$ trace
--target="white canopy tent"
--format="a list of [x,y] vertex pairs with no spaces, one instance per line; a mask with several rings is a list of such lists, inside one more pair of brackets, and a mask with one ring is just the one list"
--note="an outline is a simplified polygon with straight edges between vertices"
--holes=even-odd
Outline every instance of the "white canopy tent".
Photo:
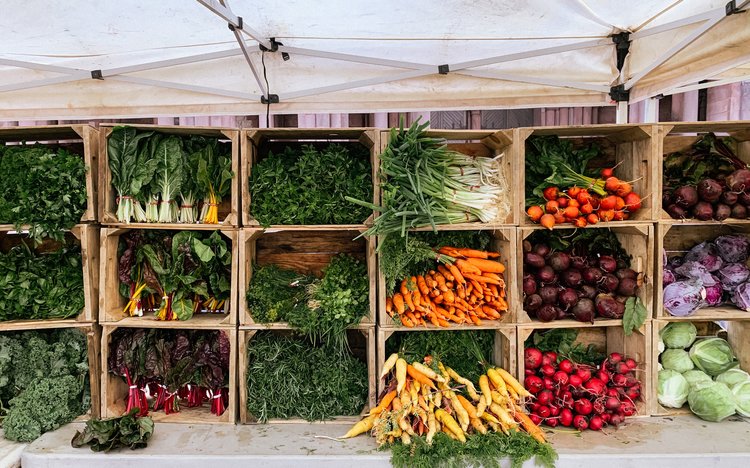
[[[312,112],[347,112],[611,105],[614,98],[633,102],[701,87],[750,79],[750,13],[744,11],[750,0],[588,0],[409,0],[288,0],[281,2],[258,2],[250,0],[196,0],[122,1],[4,0],[0,22],[0,120],[36,119]],[[621,44],[621,71],[615,39]]]

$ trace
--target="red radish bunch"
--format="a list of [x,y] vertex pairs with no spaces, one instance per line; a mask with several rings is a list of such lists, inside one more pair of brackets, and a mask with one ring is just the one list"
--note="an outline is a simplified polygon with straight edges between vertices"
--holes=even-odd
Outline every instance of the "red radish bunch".
[[612,353],[597,367],[574,363],[567,359],[559,359],[557,354],[549,351],[542,353],[538,348],[525,348],[524,356],[525,372],[524,386],[535,397],[527,403],[532,421],[536,424],[545,424],[551,427],[562,426],[575,428],[579,430],[599,430],[607,426],[617,426],[623,422],[625,418],[636,413],[635,402],[639,400],[641,395],[641,383],[635,376],[637,362],[618,353]]

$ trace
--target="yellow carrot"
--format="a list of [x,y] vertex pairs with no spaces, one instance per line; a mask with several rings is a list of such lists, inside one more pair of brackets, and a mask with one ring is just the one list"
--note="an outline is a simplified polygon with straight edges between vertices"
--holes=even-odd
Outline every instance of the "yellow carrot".
[[426,441],[430,446],[431,444],[437,429],[437,427],[434,413],[430,410],[428,413],[428,431],[426,437]]
[[499,367],[495,368],[495,369],[509,387],[512,387],[513,389],[518,395],[526,397],[532,397],[531,393],[526,390],[514,377],[505,370]]
[[397,391],[400,394],[404,387],[406,383],[407,365],[406,361],[402,358],[398,358],[395,365],[396,367]]
[[470,419],[471,426],[478,432],[482,434],[486,434],[487,432],[487,428],[482,424],[481,420],[475,417]]
[[486,413],[485,414],[486,406],[486,401],[484,398],[480,398],[480,399],[477,405],[477,416],[479,417],[483,417]]
[[380,379],[381,379],[385,378],[392,369],[394,366],[398,358],[398,353],[394,353],[389,356],[389,357],[385,362],[383,366],[383,368],[381,372]]
[[423,364],[419,362],[413,362],[412,365],[415,369],[423,374],[427,377],[433,380],[440,382],[445,382],[445,379],[439,375],[430,368]]
[[486,406],[490,406],[492,404],[492,400],[488,377],[486,375],[482,375],[479,379],[479,384],[482,394],[484,397]]
[[463,431],[459,425],[446,411],[441,408],[435,411],[435,416],[438,421],[446,428],[456,436],[461,442],[465,443],[466,439]]
[[369,416],[355,424],[346,434],[339,438],[351,438],[371,430],[373,426],[376,417],[376,415]]

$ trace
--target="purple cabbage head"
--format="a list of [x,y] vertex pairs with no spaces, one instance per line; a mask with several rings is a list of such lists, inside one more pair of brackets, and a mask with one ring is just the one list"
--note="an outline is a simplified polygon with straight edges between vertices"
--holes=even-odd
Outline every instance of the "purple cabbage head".
[[719,254],[724,261],[731,263],[745,263],[748,259],[750,255],[750,240],[746,237],[742,235],[726,235],[715,238],[714,242]]
[[710,272],[716,271],[720,269],[723,263],[722,257],[720,256],[718,248],[713,243],[706,241],[695,246],[687,253],[683,259],[685,263],[692,262],[696,262],[702,265]]
[[704,286],[712,286],[717,283],[715,278],[707,269],[703,264],[695,261],[687,261],[679,267],[675,269],[675,273],[683,277],[693,280],[699,280]]
[[663,271],[663,286],[665,287],[670,284],[674,282],[676,279],[674,272],[670,269],[668,268],[664,268]]
[[735,290],[732,296],[732,302],[739,308],[745,311],[750,312],[750,283],[746,282],[738,286]]
[[710,286],[705,287],[706,292],[706,296],[705,300],[708,306],[719,306],[722,302],[723,289],[721,284],[717,284]]
[[728,263],[718,271],[718,276],[723,288],[728,291],[734,291],[738,286],[746,281],[750,275],[750,271],[744,263]]
[[691,315],[696,310],[705,305],[706,295],[706,290],[699,281],[686,280],[688,281],[678,281],[671,284],[666,287],[663,292],[663,300],[665,309],[672,315],[681,317]]

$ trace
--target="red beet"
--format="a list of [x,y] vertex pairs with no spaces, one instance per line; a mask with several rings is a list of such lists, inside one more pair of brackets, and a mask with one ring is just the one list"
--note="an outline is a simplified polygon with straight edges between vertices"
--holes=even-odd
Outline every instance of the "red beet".
[[561,307],[567,310],[571,307],[577,304],[579,301],[578,293],[573,289],[569,288],[566,288],[560,292],[557,299]]
[[621,408],[620,410],[623,415],[627,417],[627,416],[631,416],[635,414],[636,410],[635,405],[631,402],[626,400],[622,402]]
[[528,240],[524,240],[522,243],[523,252],[526,253],[531,252],[532,250],[532,245]]
[[538,255],[542,257],[546,257],[550,252],[550,247],[545,244],[536,244],[533,248],[533,252]]
[[557,307],[550,304],[545,304],[537,311],[536,315],[538,319],[543,322],[549,322],[557,319],[558,314]]
[[721,202],[725,204],[730,206],[734,206],[738,201],[738,197],[736,193],[729,191],[725,191],[727,192],[723,192],[721,198]]
[[580,298],[577,302],[571,311],[575,320],[582,322],[588,322],[593,323],[595,317],[596,309],[592,300],[588,298]]
[[559,419],[554,417],[549,417],[551,418],[547,418],[544,422],[546,425],[552,428],[556,427],[559,423]]
[[615,365],[623,360],[623,355],[619,353],[615,352],[612,352],[608,357],[608,364],[613,366],[614,365]]
[[634,370],[637,368],[637,363],[634,359],[630,358],[629,358],[625,360],[625,363],[629,369]]
[[530,414],[529,413],[529,417],[534,424],[538,426],[539,425],[542,423],[543,419],[539,416],[536,414],[532,414],[534,413]]
[[536,277],[541,283],[546,284],[553,283],[556,279],[556,275],[553,269],[549,266],[545,266],[541,268],[536,272]]
[[699,200],[698,196],[698,192],[695,187],[691,186],[682,186],[675,190],[672,195],[672,200],[674,204],[682,208],[689,208],[695,205]]
[[547,418],[550,416],[550,412],[549,407],[541,405],[536,412],[539,416],[543,418]]
[[631,278],[624,278],[620,280],[618,285],[617,292],[619,295],[630,297],[635,295],[637,284],[636,280]]
[[598,314],[604,318],[617,319],[621,319],[624,314],[624,304],[620,303],[610,296],[606,294],[599,294],[595,300],[595,304]]
[[543,305],[543,301],[540,295],[536,294],[531,295],[526,297],[524,301],[524,310],[528,312],[535,312]]
[[682,207],[675,204],[668,205],[665,209],[672,219],[684,219],[688,217],[688,212]]
[[633,269],[629,268],[625,268],[623,269],[619,269],[615,272],[615,276],[619,279],[621,280],[625,278],[636,279],[637,279],[637,274]]
[[604,255],[599,258],[599,267],[606,273],[613,273],[617,268],[617,261],[611,256]]
[[555,366],[557,362],[557,353],[556,353],[552,351],[546,351],[543,353],[542,360],[542,365],[549,365],[553,367],[555,367]]
[[608,396],[605,400],[604,405],[607,410],[614,411],[618,410],[620,408],[621,404],[620,400],[616,397]]
[[582,398],[575,401],[574,404],[574,411],[580,415],[587,415],[591,414],[593,410],[593,406],[591,401]]
[[571,410],[567,408],[565,408],[561,410],[559,419],[561,424],[566,427],[570,427],[572,425],[573,421],[573,414]]
[[605,384],[607,384],[608,383],[610,379],[610,375],[606,370],[602,369],[597,372],[596,377],[600,380]]
[[596,267],[590,267],[583,270],[582,275],[584,281],[588,284],[593,285],[597,285],[603,275],[603,271]]
[[707,202],[712,203],[718,201],[721,196],[723,191],[721,186],[716,180],[712,179],[705,179],[700,181],[697,187],[698,194],[700,199]]
[[539,405],[549,405],[553,400],[553,395],[551,391],[549,390],[543,390],[537,394],[536,401]]
[[750,206],[750,193],[746,192],[741,192],[743,193],[738,194],[738,202],[747,207]]
[[524,385],[525,387],[530,393],[535,394],[539,393],[543,388],[543,382],[541,378],[537,376],[529,376],[525,378]]
[[547,264],[553,268],[553,270],[560,272],[567,270],[570,266],[570,258],[567,253],[558,251],[551,254],[547,260]]
[[692,213],[695,218],[699,220],[706,221],[712,219],[714,215],[714,211],[712,206],[709,202],[701,201],[696,204],[692,209]]
[[546,376],[542,378],[543,384],[544,389],[548,390],[552,390],[555,388],[555,384],[551,377]]
[[597,396],[603,396],[606,390],[606,384],[596,377],[593,377],[584,383],[583,387],[591,393]]
[[591,285],[585,284],[581,286],[579,290],[582,297],[593,300],[596,297],[597,293],[597,289]]
[[539,295],[541,296],[542,300],[545,304],[553,304],[557,303],[559,290],[556,286],[544,286],[539,289]]
[[578,414],[580,415],[576,415],[573,419],[573,426],[579,430],[583,431],[584,429],[585,431],[588,427],[588,422],[585,416]]
[[546,377],[552,377],[555,373],[556,371],[554,367],[550,365],[542,365],[540,369],[541,373]]
[[735,204],[732,208],[730,216],[733,218],[740,219],[746,219],[747,217],[747,208],[743,205],[739,204]]
[[540,268],[545,267],[546,263],[544,259],[541,255],[532,252],[524,253],[524,263],[532,267],[536,268]]
[[575,288],[579,287],[583,282],[582,275],[580,271],[575,269],[568,269],[570,270],[563,271],[561,275],[561,280],[563,284],[570,287]]
[[524,350],[524,364],[527,369],[536,369],[540,367],[542,363],[542,352],[536,348],[531,347]]
[[606,273],[602,278],[599,285],[602,290],[606,292],[612,292],[616,291],[619,285],[619,281],[615,275],[610,273]]
[[625,387],[627,382],[627,377],[624,375],[619,373],[612,376],[612,384],[618,387]]
[[730,190],[734,192],[741,192],[747,189],[750,189],[750,170],[744,169],[739,169],[726,177],[726,183]]
[[600,400],[595,400],[592,405],[593,409],[593,413],[597,415],[600,415],[605,412],[605,408],[603,402]]
[[559,406],[550,404],[552,405],[549,405],[550,413],[551,417],[555,417],[559,416],[561,410]]
[[718,221],[723,221],[731,216],[732,209],[729,205],[721,204],[717,204],[714,213],[714,219]]
[[523,279],[522,285],[523,289],[523,293],[528,296],[537,293],[537,283],[532,274],[524,274]]
[[609,423],[614,426],[616,427],[621,424],[624,420],[623,416],[619,414],[616,413],[611,416]]
[[581,378],[583,383],[587,382],[591,377],[591,371],[587,368],[583,366],[579,366],[576,370],[576,375],[577,375]]
[[566,373],[562,371],[557,371],[553,376],[553,381],[555,381],[558,385],[563,386],[567,385],[569,380],[569,375]]
[[582,377],[576,374],[571,374],[569,377],[569,383],[572,387],[577,388],[581,386],[583,382],[583,381]]
[[602,429],[603,425],[603,421],[601,417],[597,415],[598,416],[593,416],[589,422],[589,429],[596,431],[598,431]]
[[578,270],[582,270],[587,267],[587,262],[585,257],[579,256],[572,256],[571,259],[571,267]]
[[559,370],[568,374],[572,373],[574,369],[573,363],[569,360],[567,359],[563,359],[558,365]]

